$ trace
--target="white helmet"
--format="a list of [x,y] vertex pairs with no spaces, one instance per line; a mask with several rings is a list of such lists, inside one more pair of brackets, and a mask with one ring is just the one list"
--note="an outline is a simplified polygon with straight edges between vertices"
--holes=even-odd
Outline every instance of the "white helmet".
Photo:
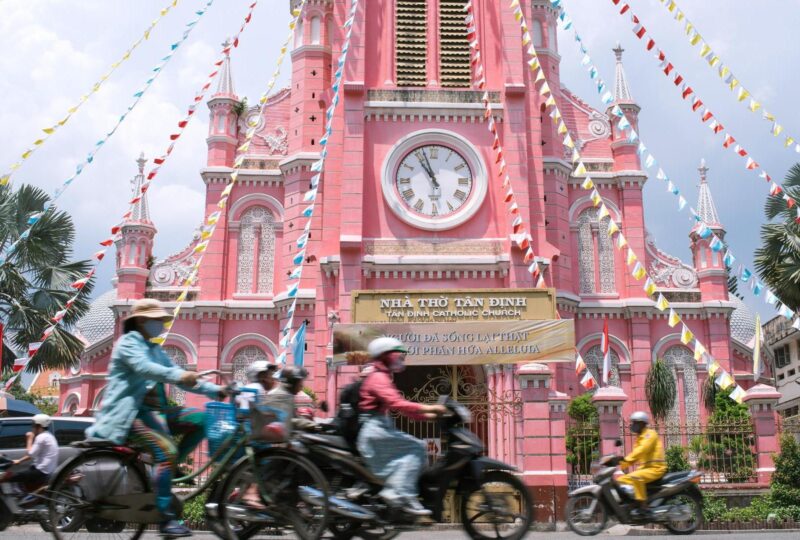
[[52,420],[50,416],[45,414],[38,414],[33,416],[32,420],[34,425],[38,425],[45,429],[50,426]]
[[649,425],[649,418],[648,414],[642,411],[636,411],[631,415],[630,420],[632,422],[641,422]]
[[263,372],[277,369],[277,365],[272,364],[265,360],[258,360],[249,365],[246,370],[246,375],[247,379],[251,382],[257,382],[259,374]]
[[370,342],[368,346],[368,352],[371,358],[376,358],[387,352],[395,352],[393,351],[408,353],[407,349],[401,341],[395,338],[387,337],[380,337]]

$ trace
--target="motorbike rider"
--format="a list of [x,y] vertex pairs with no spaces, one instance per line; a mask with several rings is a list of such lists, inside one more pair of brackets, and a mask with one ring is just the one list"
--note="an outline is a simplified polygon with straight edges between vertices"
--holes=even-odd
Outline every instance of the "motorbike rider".
[[255,396],[252,392],[242,392],[237,398],[238,406],[242,409],[248,409],[250,403],[254,400],[258,402],[263,401],[263,397],[276,386],[274,374],[277,370],[278,366],[265,360],[258,360],[249,365],[245,373],[249,383],[241,388],[245,390],[256,390]]
[[[162,535],[172,537],[191,536],[191,530],[177,520],[172,507],[171,482],[175,469],[204,438],[205,413],[194,408],[168,407],[164,384],[178,385],[184,390],[217,399],[228,393],[222,386],[198,380],[198,374],[178,367],[157,343],[150,341],[162,333],[165,323],[171,318],[156,299],[141,299],[134,303],[130,314],[123,322],[123,334],[114,346],[109,369],[109,382],[95,423],[86,430],[89,439],[102,439],[139,448],[153,456],[154,462],[153,484],[156,492],[156,505],[163,517],[159,530]],[[178,445],[172,437],[182,436]]]
[[26,434],[26,454],[21,458],[13,461],[13,466],[29,461],[34,462],[28,469],[17,472],[7,471],[0,478],[0,482],[15,482],[29,490],[33,491],[48,483],[50,477],[56,469],[58,462],[58,445],[56,439],[48,429],[51,423],[51,417],[45,414],[37,414],[32,417],[33,424],[32,431]]
[[404,399],[392,380],[393,374],[404,370],[407,349],[400,340],[389,337],[379,337],[368,344],[368,352],[372,360],[372,370],[366,373],[359,394],[359,404],[361,428],[358,435],[357,448],[372,473],[385,481],[380,495],[390,508],[403,511],[415,517],[431,515],[430,511],[422,506],[418,499],[418,480],[427,458],[424,442],[395,428],[388,415],[389,411],[394,411],[415,420],[433,419],[446,412],[445,406],[437,404],[431,405],[412,402]]
[[666,474],[667,470],[663,445],[657,432],[648,426],[649,422],[649,417],[646,412],[638,411],[632,414],[630,418],[630,428],[637,436],[633,451],[620,462],[620,467],[624,470],[633,465],[638,465],[637,469],[618,478],[617,482],[623,485],[632,486],[635,500],[639,503],[639,508],[635,509],[633,514],[645,518],[649,513],[647,507],[647,484],[660,479]]
[[[282,395],[296,397],[303,389],[304,380],[308,377],[308,372],[303,366],[285,366],[281,371],[278,378],[280,383],[268,393],[271,395]],[[318,431],[318,425],[311,419],[295,414],[292,419],[292,428],[304,431]]]

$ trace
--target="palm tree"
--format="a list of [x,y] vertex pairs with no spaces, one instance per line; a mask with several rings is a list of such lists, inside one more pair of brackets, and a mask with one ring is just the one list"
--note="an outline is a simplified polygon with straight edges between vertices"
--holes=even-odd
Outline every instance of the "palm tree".
[[677,392],[676,383],[675,379],[671,370],[662,359],[657,359],[651,366],[647,374],[645,382],[645,391],[648,403],[654,420],[661,421],[665,420],[675,404]]
[[[762,246],[755,251],[755,266],[759,274],[769,288],[790,308],[796,311],[800,306],[800,225],[797,220],[797,207],[789,208],[781,194],[768,197],[765,206],[766,217],[772,222],[761,226]],[[800,164],[795,164],[790,170],[783,185],[787,194],[795,200],[800,199]]]
[[[90,261],[71,261],[75,231],[71,217],[52,206],[31,229],[29,237],[18,244],[3,262],[0,258],[0,320],[5,327],[2,349],[2,367],[10,367],[15,355],[12,349],[27,351],[28,344],[41,341],[43,332],[51,323],[51,319],[76,292],[69,285],[85,276],[91,267]],[[74,365],[83,349],[83,343],[68,330],[89,310],[88,298],[93,286],[91,279],[82,290],[80,295],[61,323],[44,343],[28,366],[27,370],[36,371],[48,368],[62,368]],[[29,217],[42,212],[50,199],[43,190],[29,185],[24,185],[15,191],[9,186],[0,187],[0,255],[5,254],[6,250],[28,227]]]

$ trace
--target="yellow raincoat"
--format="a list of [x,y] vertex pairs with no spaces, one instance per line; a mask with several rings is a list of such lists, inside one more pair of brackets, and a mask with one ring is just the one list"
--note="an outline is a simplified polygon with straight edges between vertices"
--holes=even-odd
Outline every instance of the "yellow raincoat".
[[646,428],[638,435],[633,451],[619,464],[623,470],[635,464],[641,465],[636,470],[624,475],[617,479],[618,483],[632,486],[636,500],[645,502],[647,492],[646,485],[663,477],[667,471],[663,446],[660,438],[655,430],[650,428]]

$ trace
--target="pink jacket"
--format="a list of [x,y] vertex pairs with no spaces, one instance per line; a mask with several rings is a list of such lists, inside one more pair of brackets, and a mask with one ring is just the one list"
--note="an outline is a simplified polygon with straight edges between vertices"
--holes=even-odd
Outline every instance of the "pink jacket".
[[422,411],[423,405],[404,399],[394,384],[389,369],[382,363],[376,362],[370,365],[374,369],[367,374],[360,390],[359,410],[363,412],[376,411],[384,416],[391,410],[415,420],[423,420],[425,415]]

